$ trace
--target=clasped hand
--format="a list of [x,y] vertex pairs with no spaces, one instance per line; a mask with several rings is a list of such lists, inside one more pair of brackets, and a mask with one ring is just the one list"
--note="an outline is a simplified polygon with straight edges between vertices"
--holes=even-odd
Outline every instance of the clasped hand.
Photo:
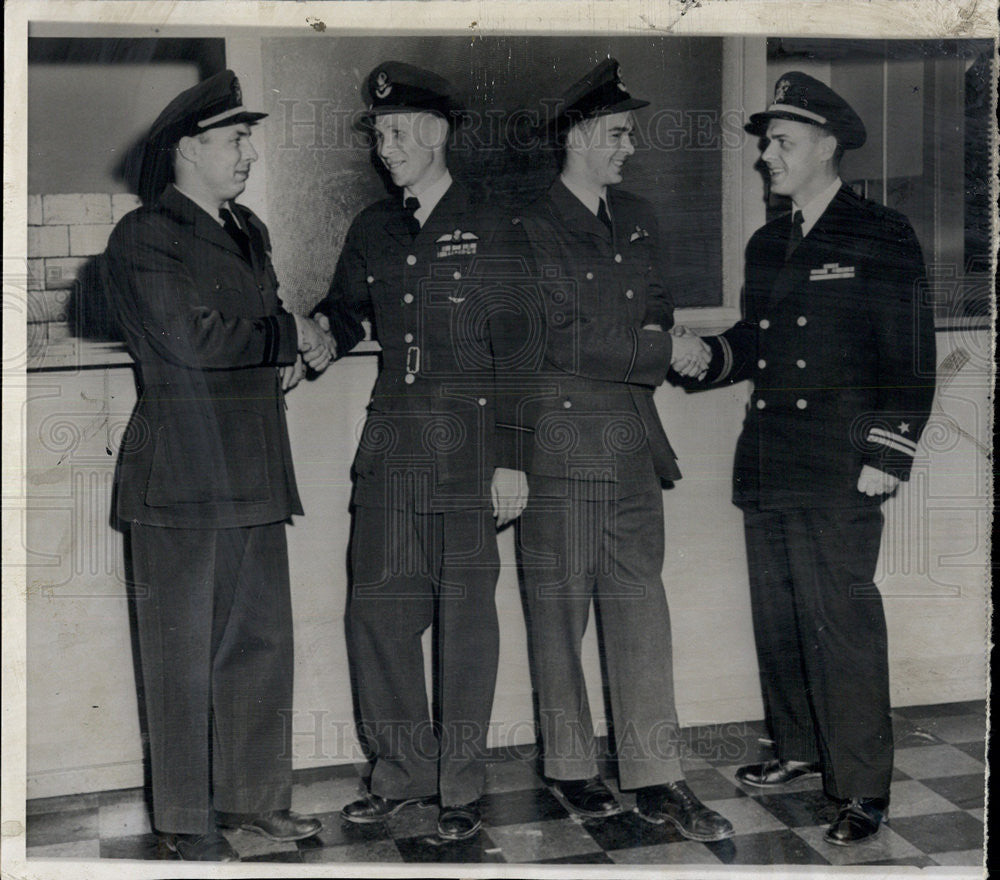
[[[688,328],[683,326],[674,326],[671,331],[673,338],[671,361],[671,368],[681,376],[703,380],[707,374],[709,364],[711,360],[711,351],[707,344],[696,334]],[[656,323],[643,326],[643,330],[657,330],[662,332],[662,327]]]
[[322,372],[336,356],[336,343],[329,330],[329,322],[325,315],[318,315],[315,320],[296,314],[294,316],[297,332],[298,355],[294,364],[282,367],[280,372],[283,391],[293,389],[304,376],[306,366],[317,372]]

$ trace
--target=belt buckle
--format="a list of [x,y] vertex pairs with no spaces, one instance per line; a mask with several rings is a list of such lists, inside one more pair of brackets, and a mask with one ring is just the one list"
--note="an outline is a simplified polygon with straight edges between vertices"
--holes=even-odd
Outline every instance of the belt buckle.
[[418,373],[420,368],[420,347],[415,345],[408,347],[406,355],[406,370],[407,374],[414,375]]

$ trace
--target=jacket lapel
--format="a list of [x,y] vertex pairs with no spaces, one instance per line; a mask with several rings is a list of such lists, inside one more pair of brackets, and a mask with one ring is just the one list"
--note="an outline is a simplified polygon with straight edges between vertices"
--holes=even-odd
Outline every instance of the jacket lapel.
[[171,185],[166,188],[159,201],[162,208],[181,222],[191,226],[195,235],[236,255],[245,264],[240,248],[218,221]]
[[564,224],[574,235],[590,240],[593,245],[605,251],[612,247],[612,236],[607,228],[565,185],[558,177],[549,189],[549,196]]
[[465,215],[470,211],[470,201],[468,192],[464,186],[454,180],[428,217],[417,236],[416,240],[422,244],[435,244],[441,236],[447,235],[450,241],[452,233],[456,230],[476,232],[476,230],[466,229]]
[[[829,261],[830,247],[838,242],[843,243],[845,230],[851,230],[849,189],[842,187],[823,213],[779,271],[772,288],[770,304],[775,305],[800,287],[803,278],[808,278],[810,268],[816,268]],[[783,249],[791,231],[791,213],[775,226],[776,239],[773,243],[775,258],[783,260]]]
[[387,213],[384,225],[387,234],[401,245],[409,247],[413,240],[410,230],[409,218],[402,204],[401,195]]

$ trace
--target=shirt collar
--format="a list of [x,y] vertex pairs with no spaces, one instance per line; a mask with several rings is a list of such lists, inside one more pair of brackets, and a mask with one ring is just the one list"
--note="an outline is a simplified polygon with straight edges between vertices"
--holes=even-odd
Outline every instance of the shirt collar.
[[802,206],[793,203],[794,209],[801,211],[803,216],[802,235],[807,235],[811,229],[823,214],[838,192],[843,184],[838,175],[827,188],[812,198],[809,202]]
[[223,207],[231,212],[238,226],[240,225],[239,221],[232,209],[229,201],[224,202],[219,208],[216,208],[183,189],[175,183],[174,185],[175,189],[203,210],[221,226],[224,224],[218,213]]
[[578,182],[565,175],[561,175],[560,179],[564,185],[592,214],[596,216],[602,199],[607,200],[607,191],[606,187],[602,188],[602,192],[598,193],[580,186]]
[[414,197],[418,199],[420,206],[414,215],[422,227],[436,206],[452,184],[452,177],[446,168],[444,174],[418,196],[408,188],[404,188],[403,195],[404,204],[407,198]]

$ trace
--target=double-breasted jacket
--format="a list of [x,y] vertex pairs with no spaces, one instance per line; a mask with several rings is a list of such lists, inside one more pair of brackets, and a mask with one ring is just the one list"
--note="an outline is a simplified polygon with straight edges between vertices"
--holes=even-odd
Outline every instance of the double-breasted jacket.
[[714,352],[706,382],[753,380],[753,391],[734,463],[734,503],[748,509],[851,507],[883,500],[857,492],[857,477],[865,464],[907,480],[917,449],[916,443],[930,414],[935,384],[935,345],[933,317],[920,246],[909,222],[900,214],[861,197],[844,185],[819,219],[786,260],[792,219],[786,214],[755,232],[746,249],[744,319],[718,337],[706,337]]

